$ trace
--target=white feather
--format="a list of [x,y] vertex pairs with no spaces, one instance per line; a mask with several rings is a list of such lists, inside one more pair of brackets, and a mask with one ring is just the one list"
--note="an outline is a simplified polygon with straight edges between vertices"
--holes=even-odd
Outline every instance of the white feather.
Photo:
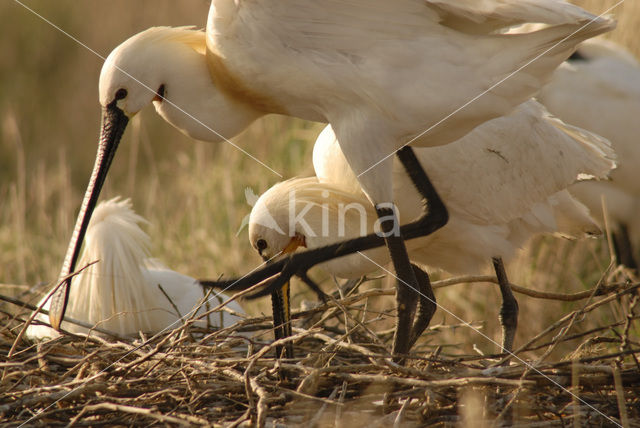
[[611,181],[594,183],[590,182],[580,183],[571,188],[571,192],[583,202],[602,222],[602,197],[604,197],[613,228],[618,224],[625,224],[635,245],[640,245],[640,175],[640,84],[640,65],[629,52],[609,41],[595,39],[579,45],[577,52],[586,60],[571,61],[564,64],[554,73],[552,81],[539,93],[539,98],[551,112],[566,121],[591,130],[609,139],[618,155],[619,166],[611,175]]
[[[121,336],[135,336],[140,332],[154,333],[181,325],[181,317],[190,316],[195,307],[204,297],[203,289],[195,279],[170,270],[156,260],[150,258],[150,238],[139,226],[148,222],[133,211],[129,200],[115,198],[101,203],[96,207],[87,231],[85,245],[78,266],[82,267],[91,262],[98,262],[77,275],[70,290],[66,316],[98,327]],[[57,336],[57,332],[46,326],[30,325],[26,334],[34,340]],[[88,333],[87,329],[63,320],[62,328],[73,333]],[[238,318],[228,313],[223,313],[224,327],[233,324]],[[237,303],[231,302],[227,307],[239,313],[244,313]],[[36,319],[43,322],[49,321],[45,315],[39,314]],[[219,324],[220,317],[212,316],[213,325]],[[162,293],[159,287],[169,296],[170,300]],[[48,311],[48,301],[43,308]],[[205,312],[204,305],[199,313]]]
[[[272,101],[284,113],[308,119],[329,122],[339,139],[344,155],[373,204],[392,201],[391,162],[382,160],[411,139],[429,130],[412,144],[419,146],[437,146],[455,141],[483,122],[506,114],[533,95],[580,41],[613,28],[613,22],[605,18],[598,18],[562,1],[485,0],[480,2],[411,0],[309,0],[251,1],[213,0],[207,28],[207,56],[221,59],[230,74],[252,92]],[[504,34],[498,31],[526,22],[543,22],[548,28],[522,34]]]

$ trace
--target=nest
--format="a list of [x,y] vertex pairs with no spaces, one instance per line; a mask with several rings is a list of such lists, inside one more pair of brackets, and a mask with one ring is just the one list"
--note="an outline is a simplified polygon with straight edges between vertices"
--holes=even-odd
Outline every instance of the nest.
[[[439,347],[413,350],[404,367],[394,363],[389,356],[391,331],[373,332],[360,315],[368,298],[393,294],[392,289],[377,289],[334,297],[326,304],[294,313],[294,336],[273,343],[270,317],[250,317],[229,328],[216,331],[194,327],[191,322],[154,336],[128,340],[67,335],[35,345],[18,338],[29,310],[2,312],[0,337],[2,376],[0,391],[0,426],[101,426],[163,425],[267,426],[477,426],[515,425],[524,427],[577,425],[618,426],[640,426],[640,366],[636,358],[640,349],[632,334],[639,283],[625,282],[597,287],[579,295],[554,295],[547,298],[586,300],[580,309],[566,315],[510,355],[448,355]],[[626,318],[594,330],[576,334],[571,331],[572,324],[595,309],[617,299],[626,301]],[[578,338],[583,342],[578,350],[556,361],[547,361],[552,350],[561,342]],[[292,340],[297,358],[288,360],[275,358],[275,348]],[[467,280],[494,280],[487,277],[434,282],[434,289]],[[536,359],[520,357],[526,352],[536,352]]]

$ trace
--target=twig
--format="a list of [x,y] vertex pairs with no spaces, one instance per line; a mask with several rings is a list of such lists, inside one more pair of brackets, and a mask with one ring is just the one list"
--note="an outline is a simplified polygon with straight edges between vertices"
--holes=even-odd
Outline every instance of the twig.
[[629,419],[628,414],[626,407],[626,403],[624,395],[624,390],[623,386],[622,381],[618,367],[614,364],[612,364],[613,377],[616,394],[618,408],[622,424],[624,428],[630,427]]
[[[42,309],[42,308],[51,297],[68,279],[72,278],[80,273],[92,265],[99,261],[95,261],[90,263],[89,263],[80,269],[68,275],[61,279],[57,285],[47,294],[45,299],[43,299],[42,303],[38,306],[37,311],[33,312],[29,319],[25,322],[21,330],[17,336],[12,346],[7,355],[7,359],[11,358],[18,344],[21,340],[26,330],[33,320]],[[3,373],[3,379],[4,377],[4,371]]]

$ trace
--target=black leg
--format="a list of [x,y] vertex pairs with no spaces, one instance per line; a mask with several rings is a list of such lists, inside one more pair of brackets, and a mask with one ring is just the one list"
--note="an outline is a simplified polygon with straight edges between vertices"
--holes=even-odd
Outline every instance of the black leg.
[[[425,212],[421,218],[405,226],[402,230],[400,236],[388,236],[386,240],[396,272],[399,278],[397,294],[398,314],[398,321],[393,350],[394,354],[405,354],[425,329],[435,309],[435,302],[433,309],[420,305],[418,311],[418,317],[415,324],[410,326],[412,314],[410,308],[414,293],[418,291],[422,292],[421,287],[406,252],[403,236],[407,239],[414,237],[425,236],[444,226],[448,220],[448,212],[411,147],[406,146],[397,151],[398,157],[414,185],[423,198]],[[426,274],[420,270],[424,275],[420,274],[423,284],[428,284],[430,290],[430,283]],[[379,216],[390,214],[377,209]],[[383,225],[383,232],[387,231]]]
[[[290,289],[289,282],[288,282],[273,292],[271,296],[272,298],[272,307],[274,323],[274,335],[276,340],[292,336],[292,333],[290,307]],[[289,342],[284,347],[280,346],[276,347],[276,357],[294,358],[293,347],[293,343]]]
[[513,346],[518,320],[518,304],[509,285],[503,262],[500,257],[494,257],[492,260],[499,284],[503,300],[499,317],[502,328],[502,352],[512,352]]
[[617,230],[613,232],[612,236],[615,254],[618,263],[637,271],[638,266],[634,256],[634,250],[629,235],[627,226],[624,224],[620,224]]
[[312,290],[323,303],[327,303],[328,297],[316,283],[310,278],[308,276],[306,272],[302,272],[297,275],[311,290]]
[[416,237],[426,236],[445,225],[448,221],[449,216],[446,208],[411,147],[405,146],[397,152],[398,157],[403,165],[404,169],[410,177],[415,187],[423,198],[424,215],[421,218],[407,225],[402,229],[402,233],[407,240]]
[[412,309],[415,310],[415,300],[412,300],[415,291],[419,289],[415,275],[411,265],[404,241],[400,233],[395,213],[392,208],[380,208],[375,208],[381,221],[381,229],[384,234],[397,277],[396,289],[397,321],[392,350],[394,361],[402,364],[404,360],[403,355],[407,354],[410,348],[409,343],[413,313]]
[[409,347],[412,347],[424,331],[428,326],[437,308],[436,301],[428,274],[416,265],[412,265],[418,282],[420,292],[417,301],[417,310],[411,331]]

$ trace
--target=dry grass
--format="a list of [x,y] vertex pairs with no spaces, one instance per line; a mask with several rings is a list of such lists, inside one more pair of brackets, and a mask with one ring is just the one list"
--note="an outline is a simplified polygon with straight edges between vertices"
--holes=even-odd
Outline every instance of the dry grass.
[[[95,153],[100,113],[97,97],[97,82],[102,60],[32,15],[15,2],[0,3],[4,37],[0,39],[0,225],[0,283],[38,285],[56,279]],[[243,197],[246,186],[260,193],[280,179],[227,144],[212,145],[188,140],[147,109],[135,119],[124,137],[102,199],[120,194],[131,198],[137,211],[150,220],[154,254],[175,270],[197,277],[242,274],[261,262],[246,242],[246,232],[236,236],[240,221],[250,210]],[[227,356],[209,346],[216,341],[181,344],[176,333],[158,350],[169,357],[163,362],[154,357],[124,370],[118,362],[104,377],[104,389],[88,392],[52,412],[52,421],[78,414],[82,405],[103,402],[143,407],[160,415],[193,414],[202,418],[215,418],[215,406],[202,404],[216,401],[236,409],[228,417],[241,417],[249,402],[242,383],[215,367],[242,372],[250,361],[239,357],[235,366],[220,362]],[[33,0],[28,5],[103,55],[127,37],[152,25],[204,25],[209,2],[205,0],[184,0],[180,4],[167,0],[89,2]],[[608,245],[600,239],[574,243],[545,237],[537,241],[507,270],[513,283],[543,291],[573,293],[590,289],[605,275],[607,282],[620,280],[620,274],[603,275],[609,263]],[[5,372],[27,374],[0,385],[1,403],[69,390],[60,376],[87,356],[68,376],[84,379],[131,348],[131,344],[109,345],[66,338],[42,348],[52,359],[40,358],[51,370],[39,372],[36,348],[22,351],[20,358],[4,363]],[[470,363],[464,359],[478,351],[487,355],[497,352],[497,346],[440,309],[433,320],[439,333],[425,336],[420,349],[431,352],[441,345],[453,364],[438,363],[426,371],[426,361],[419,361],[411,373],[342,350],[328,362],[304,362],[285,388],[292,389],[315,368],[365,360],[370,366],[357,373],[431,380],[462,377],[464,367],[485,364],[482,359]],[[311,147],[322,125],[273,116],[262,119],[233,141],[287,177],[311,174]],[[328,382],[312,393],[326,398],[335,390],[333,401],[365,396],[369,404],[386,394],[421,398],[407,403],[404,411],[416,418],[428,410],[422,422],[432,420],[436,407],[441,406],[445,415],[454,415],[457,393],[472,403],[496,385],[463,388],[455,386],[426,398],[427,385],[380,392],[367,381],[337,377],[327,373]],[[439,303],[495,341],[499,339],[499,292],[484,285],[458,285],[435,292]],[[548,361],[559,362],[591,337],[619,338],[631,303],[627,297],[609,302],[576,321],[565,338],[553,348]],[[582,307],[580,302],[544,301],[519,296],[521,315],[516,347],[568,314]],[[293,401],[294,394],[279,388],[273,361],[260,362],[252,374],[264,382],[270,397],[285,397],[273,404],[278,412],[295,414],[292,402],[311,413],[322,409],[321,401]],[[640,56],[636,25],[640,12],[640,1],[629,0],[614,10],[620,26],[610,37],[623,43]],[[153,379],[179,389],[159,392],[157,405],[149,401],[126,401],[143,387],[126,385],[150,370]],[[79,423],[91,424],[93,414],[114,413],[114,423],[176,422],[104,407],[86,411]],[[35,302],[37,288],[0,286],[0,294],[11,294]],[[371,408],[370,416],[395,415],[401,403],[397,401]],[[601,354],[619,345],[599,342],[586,344],[580,351]],[[394,306],[391,298],[377,298],[366,308],[386,313]],[[578,2],[595,12],[614,4],[615,0],[587,0]],[[16,332],[17,321],[8,322],[0,341],[3,351]],[[383,316],[370,324],[378,331],[391,328],[393,319]],[[30,417],[26,407],[18,411],[9,404],[9,413],[15,422]],[[609,372],[601,389],[609,404],[614,392]],[[300,341],[302,351],[318,346],[318,338],[304,336]],[[158,339],[130,355],[130,362],[159,345]],[[218,396],[214,385],[222,380],[232,389],[228,396]],[[548,364],[545,370],[564,379],[566,368]],[[337,415],[339,406],[329,403],[319,418]],[[524,352],[525,358],[539,358],[547,348]],[[194,384],[178,370],[184,364],[187,375],[194,369]],[[551,403],[560,392],[550,387],[546,393]],[[145,385],[143,400],[153,395],[153,385]],[[201,366],[193,357],[186,363],[180,352],[202,358]],[[490,407],[483,408],[483,417],[495,418]],[[37,388],[21,397],[15,390]],[[567,338],[600,328],[590,336]],[[0,305],[0,309],[14,313],[16,308]],[[36,410],[47,400],[36,398]],[[378,283],[363,287],[370,290],[380,288]],[[333,290],[332,281],[326,280],[326,290]],[[300,292],[293,305],[307,296]],[[627,399],[634,396],[632,390],[625,389]],[[402,393],[417,388],[417,395]],[[259,315],[261,306],[249,308]],[[630,366],[620,366],[624,376]],[[210,387],[212,392],[197,396]]]
[[[518,358],[512,365],[499,366],[501,355],[483,356],[452,353],[456,346],[416,348],[405,368],[390,362],[388,352],[391,335],[387,332],[375,333],[369,329],[377,317],[393,317],[392,313],[371,314],[369,301],[394,293],[393,288],[345,295],[341,300],[336,293],[332,303],[294,314],[294,344],[298,357],[292,360],[274,360],[269,317],[251,318],[219,331],[203,331],[187,325],[137,342],[68,336],[37,345],[20,344],[9,361],[3,364],[0,412],[4,426],[39,425],[160,425],[291,426],[411,426],[460,424],[473,427],[505,424],[523,426],[559,426],[568,423],[604,426],[637,424],[640,417],[640,373],[637,361],[624,362],[638,342],[629,336],[628,319],[601,329],[622,329],[621,337],[605,337],[601,331],[578,335],[579,349],[549,362],[551,349],[576,336],[567,332],[579,317],[590,317],[594,309],[633,293],[640,284],[619,284],[603,290],[526,346],[543,354],[526,364]],[[4,315],[0,335],[0,352],[6,355],[29,312],[24,311],[15,318]],[[425,334],[440,342],[440,332],[452,326],[432,326]],[[441,281],[433,285],[438,288],[448,285]],[[627,309],[630,314],[637,295]]]

